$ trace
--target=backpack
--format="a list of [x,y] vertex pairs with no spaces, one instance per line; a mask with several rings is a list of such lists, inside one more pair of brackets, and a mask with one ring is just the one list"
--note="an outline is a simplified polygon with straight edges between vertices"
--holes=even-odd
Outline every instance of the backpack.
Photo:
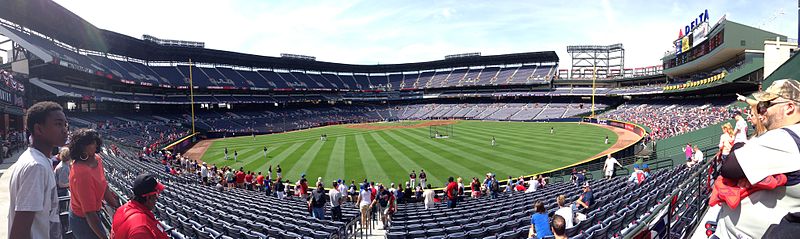
[[496,192],[500,191],[499,190],[499,186],[497,180],[491,180],[491,191]]
[[637,184],[641,184],[645,179],[645,176],[643,172],[638,172],[636,176],[637,182]]

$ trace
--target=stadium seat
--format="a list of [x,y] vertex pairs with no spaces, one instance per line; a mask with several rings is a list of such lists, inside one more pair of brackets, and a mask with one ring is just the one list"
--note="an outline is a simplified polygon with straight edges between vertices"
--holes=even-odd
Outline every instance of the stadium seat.
[[406,234],[405,232],[400,232],[394,231],[396,232],[388,232],[386,235],[388,239],[404,239]]
[[178,230],[174,230],[170,233],[170,237],[173,239],[186,239],[187,237],[183,234],[177,231]]
[[467,238],[467,235],[465,233],[461,232],[457,232],[453,233],[449,233],[447,236],[447,238],[452,239],[463,239]]

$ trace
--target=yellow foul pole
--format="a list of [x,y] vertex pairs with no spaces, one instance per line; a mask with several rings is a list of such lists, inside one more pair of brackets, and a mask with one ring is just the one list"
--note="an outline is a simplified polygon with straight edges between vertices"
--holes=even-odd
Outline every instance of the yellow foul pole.
[[593,67],[592,87],[592,97],[591,114],[591,118],[595,118],[596,117],[595,112],[595,102],[596,84],[596,77],[597,79],[596,72],[596,66]]
[[194,103],[193,90],[192,71],[192,61],[193,60],[189,59],[189,73],[190,93],[191,108],[192,128],[192,134],[196,133],[195,128],[195,120]]

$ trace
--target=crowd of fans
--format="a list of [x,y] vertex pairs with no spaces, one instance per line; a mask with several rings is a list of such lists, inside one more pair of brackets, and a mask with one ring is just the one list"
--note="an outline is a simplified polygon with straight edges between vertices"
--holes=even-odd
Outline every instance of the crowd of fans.
[[648,126],[652,131],[650,135],[653,140],[663,139],[700,129],[730,119],[734,110],[721,105],[728,105],[726,104],[696,103],[683,101],[674,103],[658,104],[639,102],[641,103],[627,103],[614,110],[605,113],[599,117],[630,122]]

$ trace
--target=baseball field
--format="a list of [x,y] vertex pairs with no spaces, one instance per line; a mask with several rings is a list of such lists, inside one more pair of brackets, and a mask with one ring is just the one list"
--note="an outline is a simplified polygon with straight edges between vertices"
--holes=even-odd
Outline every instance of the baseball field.
[[[617,133],[607,128],[589,124],[468,121],[402,121],[404,122],[339,125],[278,134],[235,137],[202,141],[189,152],[200,157],[203,162],[266,173],[269,167],[281,166],[284,178],[294,181],[304,172],[312,183],[322,176],[325,182],[340,179],[361,181],[365,178],[371,181],[402,183],[407,182],[410,171],[424,169],[432,186],[441,188],[450,176],[465,178],[466,185],[471,177],[480,177],[488,172],[496,173],[499,179],[529,175],[569,165],[592,158],[620,146]],[[449,138],[431,138],[436,130]],[[224,155],[225,147],[229,153],[227,161]],[[268,148],[266,158],[263,151],[264,146]],[[496,138],[496,145],[492,146],[492,137]],[[234,161],[234,152],[238,152],[238,159]],[[608,145],[604,142],[606,135],[609,139]],[[321,135],[328,135],[326,140],[321,139]],[[447,125],[437,126],[432,130],[430,125]],[[446,131],[446,127],[452,128],[452,132]],[[552,126],[554,133],[549,133]]]

